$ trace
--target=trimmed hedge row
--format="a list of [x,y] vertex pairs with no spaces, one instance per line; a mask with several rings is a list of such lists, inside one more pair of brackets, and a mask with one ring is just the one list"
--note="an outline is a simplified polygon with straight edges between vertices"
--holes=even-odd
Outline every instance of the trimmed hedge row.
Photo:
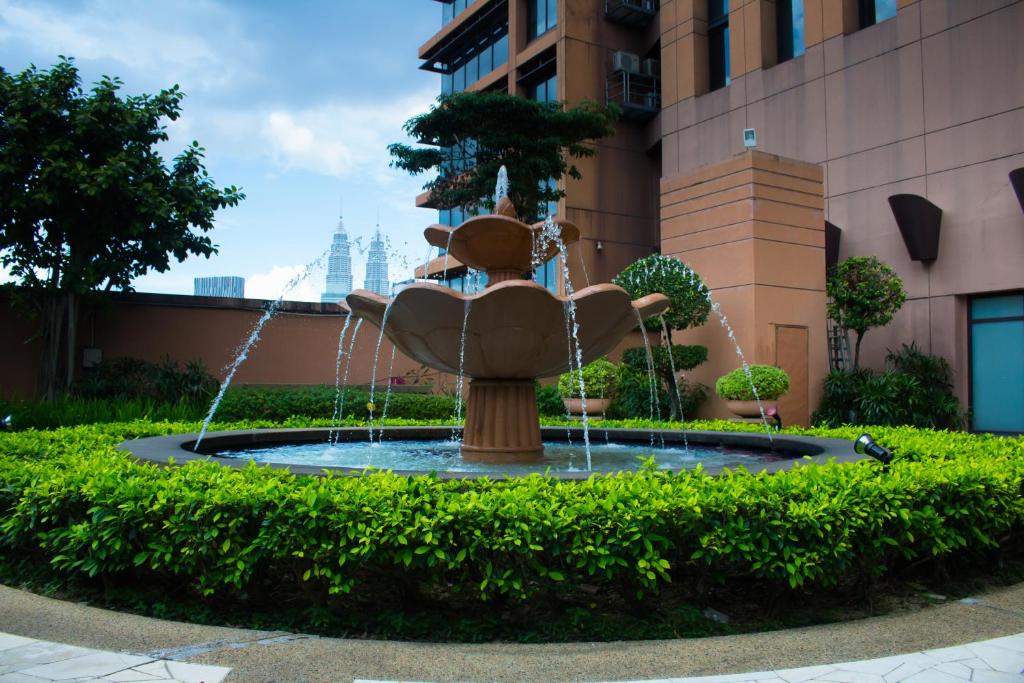
[[[977,559],[997,549],[1021,530],[1024,513],[1024,440],[901,428],[876,428],[875,437],[898,456],[886,473],[875,463],[802,467],[773,475],[732,472],[712,478],[699,471],[676,475],[652,470],[570,482],[533,476],[511,480],[444,481],[428,476],[408,478],[380,472],[358,477],[295,477],[285,472],[252,466],[238,470],[198,461],[176,469],[134,463],[114,447],[122,439],[196,429],[196,424],[138,422],[0,435],[0,547],[44,556],[59,570],[98,576],[132,573],[139,580],[184,582],[206,596],[250,589],[268,577],[287,577],[298,585],[329,593],[349,593],[367,585],[394,584],[459,591],[485,600],[501,596],[521,599],[583,583],[631,595],[653,594],[668,580],[702,585],[752,577],[781,587],[826,586],[872,579],[921,560],[954,556]],[[856,428],[792,431],[844,438],[856,437]],[[222,429],[265,425],[223,424]]]

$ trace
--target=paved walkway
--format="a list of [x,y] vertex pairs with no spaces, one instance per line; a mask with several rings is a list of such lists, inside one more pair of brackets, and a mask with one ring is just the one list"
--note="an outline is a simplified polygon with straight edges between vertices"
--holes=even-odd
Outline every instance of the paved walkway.
[[55,681],[110,682],[177,681],[183,683],[220,683],[231,669],[224,667],[187,663],[162,659],[153,656],[119,653],[73,646],[0,633],[0,683],[51,683]]
[[[104,681],[171,680],[237,683],[249,681],[433,681],[642,681],[664,683],[807,683],[813,681],[833,683],[941,683],[968,680],[990,683],[1024,680],[1024,588],[1024,584],[974,598],[905,613],[801,629],[722,637],[663,641],[526,645],[502,643],[480,644],[436,644],[337,639],[169,622],[63,602],[0,586],[0,631],[18,635],[0,642],[0,683],[38,683],[55,680]],[[17,637],[38,639],[46,643],[24,642]],[[189,665],[206,665],[210,668],[190,669]],[[7,661],[3,654],[22,658]],[[30,658],[30,653],[51,653]]]

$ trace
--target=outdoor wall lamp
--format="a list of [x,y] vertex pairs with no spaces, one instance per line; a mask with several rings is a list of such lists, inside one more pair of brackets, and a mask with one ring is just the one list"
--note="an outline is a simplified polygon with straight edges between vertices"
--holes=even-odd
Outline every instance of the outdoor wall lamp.
[[1023,211],[1024,211],[1024,167],[1012,170],[1008,173],[1011,185],[1015,193]]
[[595,247],[597,252],[599,252],[599,253],[603,251],[603,244],[599,239],[596,243]]
[[912,194],[897,194],[889,197],[888,201],[911,259],[926,262],[934,261],[938,254],[942,209],[923,197]]
[[826,270],[830,270],[838,264],[839,258],[839,250],[841,239],[842,230],[837,226],[828,221],[825,221],[825,254]]
[[862,455],[866,454],[880,461],[883,465],[887,465],[892,461],[893,457],[892,453],[887,449],[876,443],[873,438],[869,433],[864,433],[858,437],[854,443],[855,452]]

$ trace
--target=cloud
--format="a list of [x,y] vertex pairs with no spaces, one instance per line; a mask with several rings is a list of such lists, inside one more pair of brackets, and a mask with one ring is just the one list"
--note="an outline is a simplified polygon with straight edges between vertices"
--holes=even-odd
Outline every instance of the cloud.
[[[213,91],[231,84],[237,85],[253,76],[246,65],[254,63],[259,51],[244,35],[237,15],[214,2],[204,0],[188,3],[125,2],[121,0],[89,0],[77,9],[66,3],[53,7],[22,0],[0,0],[0,41],[18,41],[44,54],[73,56],[80,61],[110,60],[122,68],[158,79],[163,84],[181,83],[186,92],[193,90]],[[215,27],[215,34],[205,38],[197,27]]]
[[306,268],[306,265],[275,265],[268,271],[251,275],[245,279],[245,297],[249,298],[275,300],[283,295],[286,300],[293,301],[320,301],[320,295],[324,285],[322,271],[314,271],[289,289],[288,285],[299,277]]
[[[406,173],[389,172],[388,165],[390,158],[386,148],[388,144],[405,137],[401,127],[407,119],[426,110],[434,99],[434,93],[426,91],[389,100],[354,103],[334,101],[308,108],[294,109],[274,109],[263,113],[259,130],[262,139],[268,146],[266,152],[280,169],[299,169],[334,177],[368,174],[378,182],[388,184]],[[230,122],[231,127],[237,129],[238,119]]]

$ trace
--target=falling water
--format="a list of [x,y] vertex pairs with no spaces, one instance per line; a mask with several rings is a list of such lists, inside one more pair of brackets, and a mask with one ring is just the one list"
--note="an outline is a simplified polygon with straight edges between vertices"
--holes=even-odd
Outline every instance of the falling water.
[[231,383],[237,371],[259,340],[264,327],[276,314],[284,301],[284,297],[293,289],[307,279],[312,272],[322,266],[324,260],[330,252],[329,248],[305,266],[302,271],[288,281],[281,295],[267,307],[263,314],[251,330],[248,336],[241,346],[232,362],[228,365],[225,379],[211,405],[202,425],[201,430],[193,451],[197,450],[206,433],[216,411]]
[[[347,331],[352,320],[355,316],[350,313],[346,315],[345,322],[339,335],[336,362],[335,397],[334,411],[332,415],[331,425],[335,424],[338,420],[339,416],[340,404],[339,400],[341,392],[341,363],[344,352],[344,342]],[[328,443],[331,439],[331,432],[330,431],[328,437]]]
[[580,264],[585,280],[587,287],[590,287],[590,282],[588,273],[586,268],[582,247],[578,251]]
[[[343,409],[344,401],[353,354],[359,331],[365,319],[359,318],[357,321],[352,333],[347,356],[346,365],[341,387],[341,392],[336,395],[336,399],[335,414],[338,416],[335,424],[339,426],[343,416],[341,412]],[[337,434],[333,426],[328,436],[328,442],[337,443]]]
[[461,334],[460,345],[459,372],[456,387],[456,413],[452,431],[451,441],[457,441],[457,431],[462,419],[461,415],[463,398],[464,374],[465,351],[468,321],[472,300],[467,297],[464,301],[464,316]]
[[[667,323],[663,315],[660,317],[663,331],[667,344],[667,350],[669,358],[673,384],[677,400],[677,404],[679,411],[679,422],[684,422],[681,394],[675,368],[671,339]],[[687,454],[689,453],[688,441],[685,429],[685,424],[683,430],[684,449]]]
[[750,385],[753,394],[757,403],[761,417],[770,445],[773,445],[773,439],[772,430],[768,423],[764,408],[758,393],[756,387],[749,365],[741,348],[736,339],[735,334],[726,317],[722,312],[720,306],[717,302],[712,302],[711,307],[716,314],[722,327],[725,329],[729,338],[734,344],[736,353],[740,360],[743,371]]
[[394,299],[390,299],[383,314],[381,323],[379,336],[377,341],[371,375],[370,393],[368,405],[369,439],[372,444],[373,439],[373,422],[374,400],[376,384],[377,370],[381,345],[385,334],[387,319],[390,313]]
[[448,265],[452,239],[455,231],[454,228],[449,231],[448,235],[446,248],[444,258],[443,270],[442,279],[441,277],[442,282],[446,280],[447,276]]
[[650,436],[650,445],[654,447],[655,432],[653,424],[655,419],[655,408],[657,399],[655,383],[655,373],[654,369],[653,356],[645,328],[643,319],[640,313],[639,309],[634,308],[640,332],[644,342],[648,371],[650,418],[652,425]]
[[381,416],[380,427],[378,434],[378,442],[382,442],[383,438],[385,422],[392,392],[392,387],[391,378],[397,350],[397,346],[392,345],[392,352],[388,368],[388,384],[386,392],[385,400]]
[[[581,403],[584,441],[588,472],[592,469],[592,465],[589,432],[589,417],[587,413],[582,350],[579,340],[579,326],[576,314],[576,305],[567,260],[567,249],[561,238],[560,229],[550,214],[545,221],[540,233],[532,259],[535,267],[551,243],[557,247],[567,298],[564,306],[567,325],[567,337],[571,337],[572,342],[569,347],[569,370],[570,374],[577,374]],[[573,359],[575,355],[576,373],[573,370]]]

